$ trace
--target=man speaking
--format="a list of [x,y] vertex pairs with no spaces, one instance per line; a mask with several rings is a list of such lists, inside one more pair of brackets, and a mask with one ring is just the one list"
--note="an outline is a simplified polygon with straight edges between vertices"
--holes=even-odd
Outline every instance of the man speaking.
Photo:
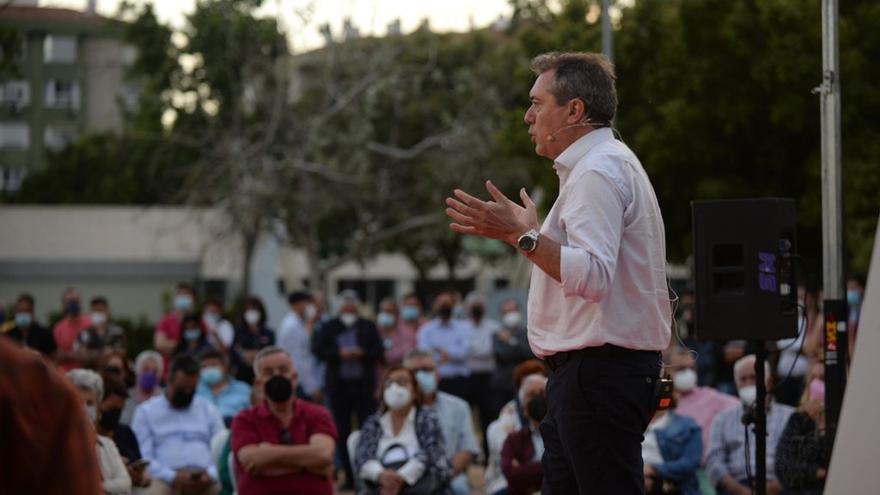
[[542,494],[644,494],[641,448],[642,436],[655,410],[655,389],[661,366],[660,352],[669,344],[671,313],[665,273],[665,233],[660,211],[650,180],[633,151],[613,136],[610,126],[618,105],[611,64],[600,55],[588,53],[547,53],[534,58],[531,66],[537,77],[530,93],[531,105],[524,116],[536,153],[552,160],[560,180],[559,195],[542,226],[538,222],[535,206],[523,187],[520,192],[523,207],[507,198],[488,180],[486,187],[493,200],[483,201],[458,189],[446,202],[452,231],[502,240],[518,248],[534,264],[528,304],[528,339],[533,350],[553,371],[547,386],[548,409],[540,427],[544,446]]

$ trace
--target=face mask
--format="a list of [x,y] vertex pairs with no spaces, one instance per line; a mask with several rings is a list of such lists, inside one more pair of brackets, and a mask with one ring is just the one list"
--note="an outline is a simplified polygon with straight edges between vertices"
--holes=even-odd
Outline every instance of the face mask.
[[393,327],[396,322],[396,318],[393,314],[385,312],[381,312],[377,317],[377,324],[381,327],[388,328]]
[[91,423],[95,424],[97,417],[97,410],[96,406],[92,405],[86,405],[85,408],[86,413]]
[[202,333],[200,329],[188,329],[184,331],[184,339],[191,342],[199,339]]
[[141,390],[147,393],[150,393],[154,390],[158,383],[158,378],[157,374],[151,371],[143,372],[138,379],[138,384]]
[[688,392],[694,389],[697,383],[697,373],[692,369],[689,368],[681,370],[674,375],[673,380],[675,389],[680,392]]
[[484,308],[481,306],[474,306],[473,308],[472,306],[470,313],[472,318],[476,320],[481,320],[484,315]]
[[750,385],[738,389],[738,394],[740,398],[742,403],[747,406],[750,406],[755,403],[757,395],[757,389],[755,385]]
[[411,394],[410,390],[395,383],[391,383],[388,387],[385,388],[383,395],[384,403],[392,410],[399,410],[411,403]]
[[114,408],[102,411],[101,420],[100,418],[99,425],[104,429],[110,431],[114,430],[118,426],[121,416],[122,412],[122,408]]
[[173,408],[178,409],[186,409],[190,406],[192,402],[194,397],[195,391],[189,392],[182,390],[175,390],[172,395],[170,401]]
[[354,314],[350,313],[343,313],[339,317],[344,326],[349,327],[353,326],[358,320],[358,316]]
[[503,324],[510,329],[515,328],[519,326],[522,320],[522,315],[517,311],[513,311],[507,313],[503,315],[502,320]]
[[32,316],[30,313],[20,312],[15,314],[15,321],[17,326],[21,328],[25,328],[30,326],[32,322]]
[[106,313],[98,311],[93,311],[90,316],[91,318],[92,324],[96,326],[100,326],[104,325],[107,321],[107,317]]
[[416,374],[416,379],[422,392],[427,395],[432,395],[436,392],[437,388],[437,381],[436,376],[434,372],[424,371],[418,371]]
[[193,300],[191,296],[183,294],[176,296],[174,300],[174,305],[176,309],[183,311],[187,311],[191,309],[193,304]]
[[66,311],[68,315],[75,316],[80,314],[80,303],[77,301],[69,301],[66,306]]
[[200,375],[200,379],[205,385],[209,386],[213,386],[221,382],[223,378],[223,373],[220,367],[215,366],[211,366],[202,369]]
[[291,380],[284,376],[280,375],[275,375],[265,382],[264,389],[266,397],[273,402],[278,403],[283,403],[289,400],[293,394],[293,388]]
[[216,326],[220,319],[219,315],[211,312],[207,312],[203,314],[203,320],[208,326],[212,327]]
[[440,318],[445,321],[450,319],[452,314],[452,310],[451,306],[445,305],[443,305],[438,309],[437,313]]
[[247,309],[244,314],[244,319],[247,324],[251,326],[255,326],[260,323],[261,318],[261,314],[258,310],[252,309]]
[[526,411],[529,417],[536,422],[541,422],[546,414],[547,406],[545,395],[539,395],[532,398],[527,404]]
[[818,378],[814,378],[811,382],[809,388],[809,398],[812,400],[816,400],[824,404],[825,400],[825,384],[824,380]]
[[859,291],[854,289],[847,289],[847,300],[848,306],[852,307],[856,307],[860,305],[861,299],[861,295]]
[[318,312],[317,308],[314,304],[310,304],[305,307],[304,311],[304,315],[306,320],[312,320],[316,317]]
[[404,321],[411,322],[416,320],[419,318],[420,312],[419,308],[411,305],[407,305],[402,308],[401,312],[401,316]]

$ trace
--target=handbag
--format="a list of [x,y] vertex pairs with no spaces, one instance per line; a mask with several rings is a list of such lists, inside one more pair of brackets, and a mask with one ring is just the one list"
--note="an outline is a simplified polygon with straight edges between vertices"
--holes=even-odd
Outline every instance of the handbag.
[[[400,493],[403,495],[433,495],[443,492],[445,485],[432,470],[426,469],[424,473],[414,485],[406,485]],[[406,464],[412,457],[403,445],[396,443],[387,447],[380,457],[380,463],[387,469],[396,471]],[[377,483],[370,481],[365,481],[366,490],[360,493],[378,493],[379,488]]]

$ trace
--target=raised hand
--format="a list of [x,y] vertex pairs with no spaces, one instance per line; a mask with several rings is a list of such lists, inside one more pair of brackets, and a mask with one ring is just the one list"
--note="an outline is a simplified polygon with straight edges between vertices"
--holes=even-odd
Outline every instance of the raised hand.
[[515,246],[520,236],[531,229],[539,230],[536,207],[524,188],[520,189],[520,198],[523,203],[523,207],[508,198],[490,181],[486,181],[486,189],[494,200],[485,202],[459,189],[454,190],[454,198],[450,197],[446,199],[447,208],[445,213],[454,222],[449,225],[453,231],[466,234],[501,240]]

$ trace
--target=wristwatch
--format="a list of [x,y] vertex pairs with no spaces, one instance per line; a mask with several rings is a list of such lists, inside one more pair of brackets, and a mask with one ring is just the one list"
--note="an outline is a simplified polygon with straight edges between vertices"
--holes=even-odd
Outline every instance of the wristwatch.
[[534,251],[537,247],[539,238],[539,232],[533,229],[531,229],[518,238],[517,245],[520,250],[526,253],[530,253]]

